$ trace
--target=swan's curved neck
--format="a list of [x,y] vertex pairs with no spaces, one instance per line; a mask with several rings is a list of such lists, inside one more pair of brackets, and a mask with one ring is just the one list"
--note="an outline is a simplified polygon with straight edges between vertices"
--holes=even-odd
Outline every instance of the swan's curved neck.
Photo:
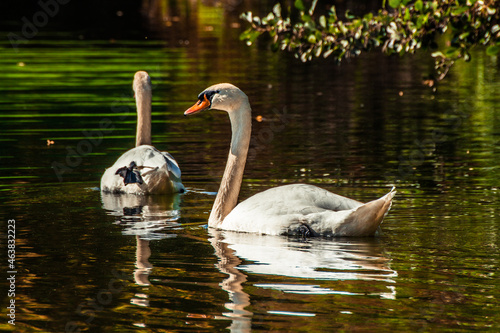
[[236,205],[242,181],[246,160],[250,142],[251,132],[251,109],[248,100],[244,100],[239,106],[229,113],[231,123],[232,133],[231,145],[227,162],[223,177],[209,219],[208,223],[210,227],[217,227],[232,210]]
[[151,145],[151,114],[152,94],[150,90],[142,90],[136,93],[136,97],[137,113],[138,117],[137,121],[136,146],[145,145]]

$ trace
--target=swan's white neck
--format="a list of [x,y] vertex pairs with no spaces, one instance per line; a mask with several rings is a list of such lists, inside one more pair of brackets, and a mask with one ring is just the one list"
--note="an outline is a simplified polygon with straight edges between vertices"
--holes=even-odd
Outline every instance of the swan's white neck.
[[151,145],[151,114],[152,94],[151,90],[141,90],[136,92],[136,97],[137,113],[138,117],[137,121],[136,146],[145,145]]
[[208,223],[210,227],[216,227],[222,223],[224,219],[232,210],[236,205],[242,181],[246,160],[250,142],[251,132],[251,109],[247,99],[245,99],[229,113],[232,131],[232,136],[230,149],[228,158],[222,181],[211,212]]

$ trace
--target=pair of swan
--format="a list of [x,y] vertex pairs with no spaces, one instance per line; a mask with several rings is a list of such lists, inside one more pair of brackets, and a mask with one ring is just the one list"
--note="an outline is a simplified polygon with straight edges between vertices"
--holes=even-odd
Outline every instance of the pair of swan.
[[[231,124],[232,134],[228,159],[219,189],[208,222],[209,227],[225,230],[275,235],[332,236],[373,236],[390,208],[395,192],[394,187],[389,193],[378,199],[365,204],[330,192],[312,185],[294,184],[272,188],[257,194],[238,204],[237,200],[241,185],[251,137],[251,109],[247,95],[229,82],[210,86],[198,95],[198,101],[191,107],[185,111],[184,115],[191,115],[205,110],[214,109],[228,112]],[[151,85],[149,77],[146,72],[137,72],[134,81],[134,90],[136,95],[138,115],[137,147],[123,154],[112,167],[106,170],[101,181],[102,191],[134,193],[155,193],[178,192],[184,189],[180,179],[180,171],[176,162],[168,153],[162,153],[151,146]]]

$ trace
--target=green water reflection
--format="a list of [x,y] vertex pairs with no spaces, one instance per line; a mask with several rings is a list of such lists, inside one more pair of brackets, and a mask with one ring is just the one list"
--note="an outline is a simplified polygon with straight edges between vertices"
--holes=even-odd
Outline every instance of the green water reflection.
[[[499,237],[499,125],[500,83],[497,59],[485,56],[479,49],[468,64],[458,63],[435,93],[420,82],[432,65],[425,56],[390,58],[372,54],[337,66],[326,61],[303,65],[288,57],[239,44],[235,16],[217,6],[201,5],[193,11],[196,30],[183,31],[183,45],[160,41],[35,41],[14,51],[5,41],[0,48],[0,169],[1,227],[6,230],[6,219],[16,219],[17,311],[16,331],[62,332],[68,324],[92,332],[221,331],[228,328],[234,331],[353,331],[496,331],[500,330]],[[398,195],[377,239],[307,240],[239,237],[209,233],[205,226],[227,155],[230,128],[226,114],[215,112],[186,120],[181,114],[206,86],[223,81],[235,83],[249,95],[255,117],[261,115],[265,121],[253,123],[252,157],[248,162],[240,198],[275,185],[297,182],[311,183],[365,202],[381,195],[392,185],[398,186]],[[102,171],[135,142],[135,108],[130,85],[136,70],[148,70],[153,80],[153,144],[169,152],[179,161],[188,193],[173,198],[105,199],[96,191]],[[13,329],[3,319],[1,329]],[[275,129],[284,115],[284,126]]]

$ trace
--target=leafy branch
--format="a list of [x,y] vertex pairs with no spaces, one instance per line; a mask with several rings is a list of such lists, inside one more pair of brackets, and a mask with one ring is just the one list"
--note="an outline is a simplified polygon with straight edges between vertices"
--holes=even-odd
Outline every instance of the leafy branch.
[[[347,12],[343,21],[337,17],[335,6],[331,7],[327,14],[315,17],[314,12],[318,0],[313,0],[310,8],[306,9],[303,0],[295,0],[294,5],[299,14],[299,20],[292,20],[291,15],[283,16],[280,3],[275,5],[272,12],[262,18],[255,16],[250,11],[240,16],[252,26],[239,36],[250,46],[264,33],[268,33],[272,38],[272,49],[291,52],[304,63],[320,56],[331,57],[339,62],[346,58],[357,56],[363,52],[378,48],[387,54],[400,54],[413,53],[422,48],[436,50],[432,55],[438,75],[437,80],[443,79],[454,62],[459,59],[470,60],[470,49],[477,44],[487,46],[486,52],[490,55],[497,55],[500,51],[500,0],[454,0],[430,1],[388,0],[389,9],[385,9],[385,0],[383,6],[376,14],[369,13],[361,17],[356,17]],[[446,34],[450,42],[439,50],[437,37]],[[292,13],[291,9],[287,8],[287,13]]]

